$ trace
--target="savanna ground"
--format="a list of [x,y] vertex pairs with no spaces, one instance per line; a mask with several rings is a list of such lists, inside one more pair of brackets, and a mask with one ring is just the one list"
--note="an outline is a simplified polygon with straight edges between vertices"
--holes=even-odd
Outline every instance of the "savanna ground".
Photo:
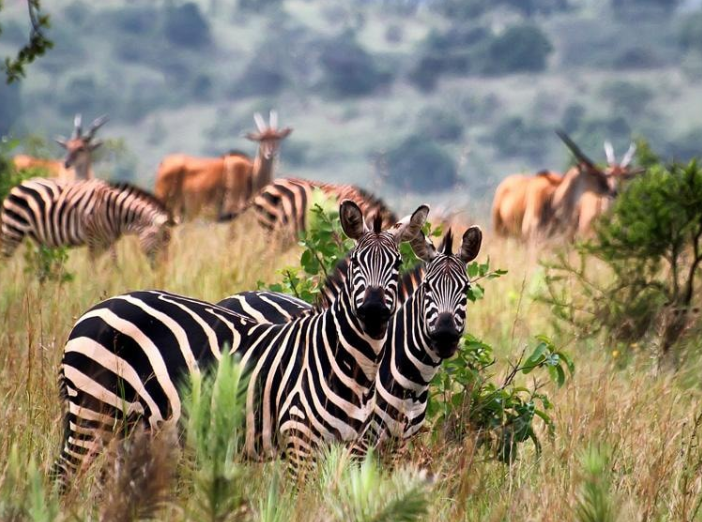
[[[575,360],[576,372],[560,389],[542,376],[538,377],[553,403],[554,436],[535,421],[542,448],[540,457],[528,441],[513,464],[500,463],[477,445],[478,433],[458,441],[445,430],[428,430],[401,453],[392,467],[388,461],[351,479],[344,474],[345,462],[334,455],[296,493],[276,464],[244,464],[238,467],[242,499],[230,519],[279,520],[396,520],[399,515],[373,518],[362,515],[363,488],[382,494],[406,480],[416,488],[411,498],[428,500],[428,512],[421,520],[700,520],[702,450],[697,441],[702,406],[696,369],[675,373],[659,370],[648,346],[638,346],[627,365],[621,365],[619,353],[595,341],[580,341],[553,329],[549,308],[533,300],[544,282],[537,258],[550,256],[548,249],[528,250],[518,243],[496,239],[488,234],[479,261],[490,257],[492,266],[510,270],[506,276],[485,283],[485,299],[469,305],[468,331],[495,347],[497,382],[511,369],[509,365],[537,334],[547,334]],[[110,455],[100,462],[109,470],[98,479],[100,465],[79,479],[78,486],[63,499],[59,513],[47,499],[41,484],[61,446],[61,406],[58,399],[57,370],[63,345],[75,320],[92,305],[109,296],[135,289],[160,288],[215,302],[237,291],[256,288],[258,280],[270,282],[280,279],[277,269],[298,262],[299,249],[281,253],[267,245],[253,220],[234,224],[232,236],[225,225],[188,224],[175,231],[168,264],[152,271],[133,240],[120,242],[117,267],[107,255],[93,263],[84,249],[72,251],[65,269],[76,276],[70,282],[38,282],[34,274],[26,272],[22,251],[0,266],[0,462],[2,467],[0,504],[7,515],[12,505],[24,505],[27,511],[16,519],[51,520],[134,520],[126,510],[130,495],[111,474]],[[155,472],[149,480],[156,492],[164,480],[165,501],[154,518],[166,520],[198,519],[193,514],[193,476],[185,458],[175,474]],[[166,468],[181,451],[169,442],[150,458]],[[430,483],[403,475],[402,468],[415,466],[432,471]]]

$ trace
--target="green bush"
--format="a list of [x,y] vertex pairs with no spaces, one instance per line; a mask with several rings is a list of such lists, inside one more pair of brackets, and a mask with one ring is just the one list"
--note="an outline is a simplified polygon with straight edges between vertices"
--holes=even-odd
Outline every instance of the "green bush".
[[696,296],[699,290],[699,267],[702,262],[702,170],[695,161],[688,164],[653,165],[646,174],[636,177],[618,197],[608,218],[597,223],[595,237],[576,246],[577,261],[564,253],[555,261],[547,263],[547,291],[543,299],[551,305],[556,318],[575,328],[580,336],[590,336],[603,333],[612,341],[628,345],[636,343],[645,336],[655,339],[661,357],[668,355],[696,319]]
[[450,189],[458,182],[457,168],[454,161],[449,154],[433,141],[421,135],[412,135],[387,152],[388,175],[385,181],[397,189],[420,193],[435,192]]
[[[551,379],[559,386],[564,385],[568,374],[572,374],[575,368],[569,356],[556,348],[550,340],[542,336],[537,338],[538,343],[527,359],[523,352],[501,384],[495,382],[495,374],[489,370],[495,363],[492,347],[468,334],[464,338],[460,349],[455,357],[444,362],[439,373],[433,378],[427,416],[435,425],[434,432],[442,432],[447,439],[460,441],[470,434],[479,436],[478,442],[486,447],[490,453],[503,462],[512,462],[517,458],[519,445],[530,440],[539,453],[541,445],[534,429],[534,421],[538,418],[544,422],[551,434],[556,427],[547,412],[553,407],[549,398],[535,383],[532,389],[516,384],[515,379],[520,375],[528,375],[537,370],[546,370]],[[496,277],[505,272],[498,271],[492,274]]]

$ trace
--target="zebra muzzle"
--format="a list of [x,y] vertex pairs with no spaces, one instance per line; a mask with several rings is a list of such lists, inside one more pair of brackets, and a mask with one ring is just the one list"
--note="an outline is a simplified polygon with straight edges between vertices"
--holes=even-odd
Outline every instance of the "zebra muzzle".
[[452,356],[456,353],[462,333],[457,327],[452,314],[448,313],[440,313],[433,331],[429,334],[431,347],[440,358],[448,358]]
[[357,310],[357,314],[366,333],[371,337],[375,339],[381,339],[386,333],[388,324],[392,314],[385,302],[385,293],[383,288],[377,287],[372,288],[368,288],[365,293],[363,302]]

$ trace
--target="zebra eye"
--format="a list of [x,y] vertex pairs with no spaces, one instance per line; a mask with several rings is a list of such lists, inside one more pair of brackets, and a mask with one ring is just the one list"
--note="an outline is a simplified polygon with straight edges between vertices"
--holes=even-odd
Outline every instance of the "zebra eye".
[[401,267],[402,263],[402,259],[401,257],[397,259],[396,260],[393,266],[394,266],[395,269],[399,269]]

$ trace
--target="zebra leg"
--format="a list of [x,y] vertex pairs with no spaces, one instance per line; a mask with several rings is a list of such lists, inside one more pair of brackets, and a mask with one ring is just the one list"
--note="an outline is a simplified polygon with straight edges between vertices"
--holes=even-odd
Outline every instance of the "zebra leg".
[[12,257],[15,251],[23,240],[26,234],[25,230],[18,229],[13,227],[11,228],[4,223],[0,232],[0,246],[2,249],[2,255],[7,258]]

